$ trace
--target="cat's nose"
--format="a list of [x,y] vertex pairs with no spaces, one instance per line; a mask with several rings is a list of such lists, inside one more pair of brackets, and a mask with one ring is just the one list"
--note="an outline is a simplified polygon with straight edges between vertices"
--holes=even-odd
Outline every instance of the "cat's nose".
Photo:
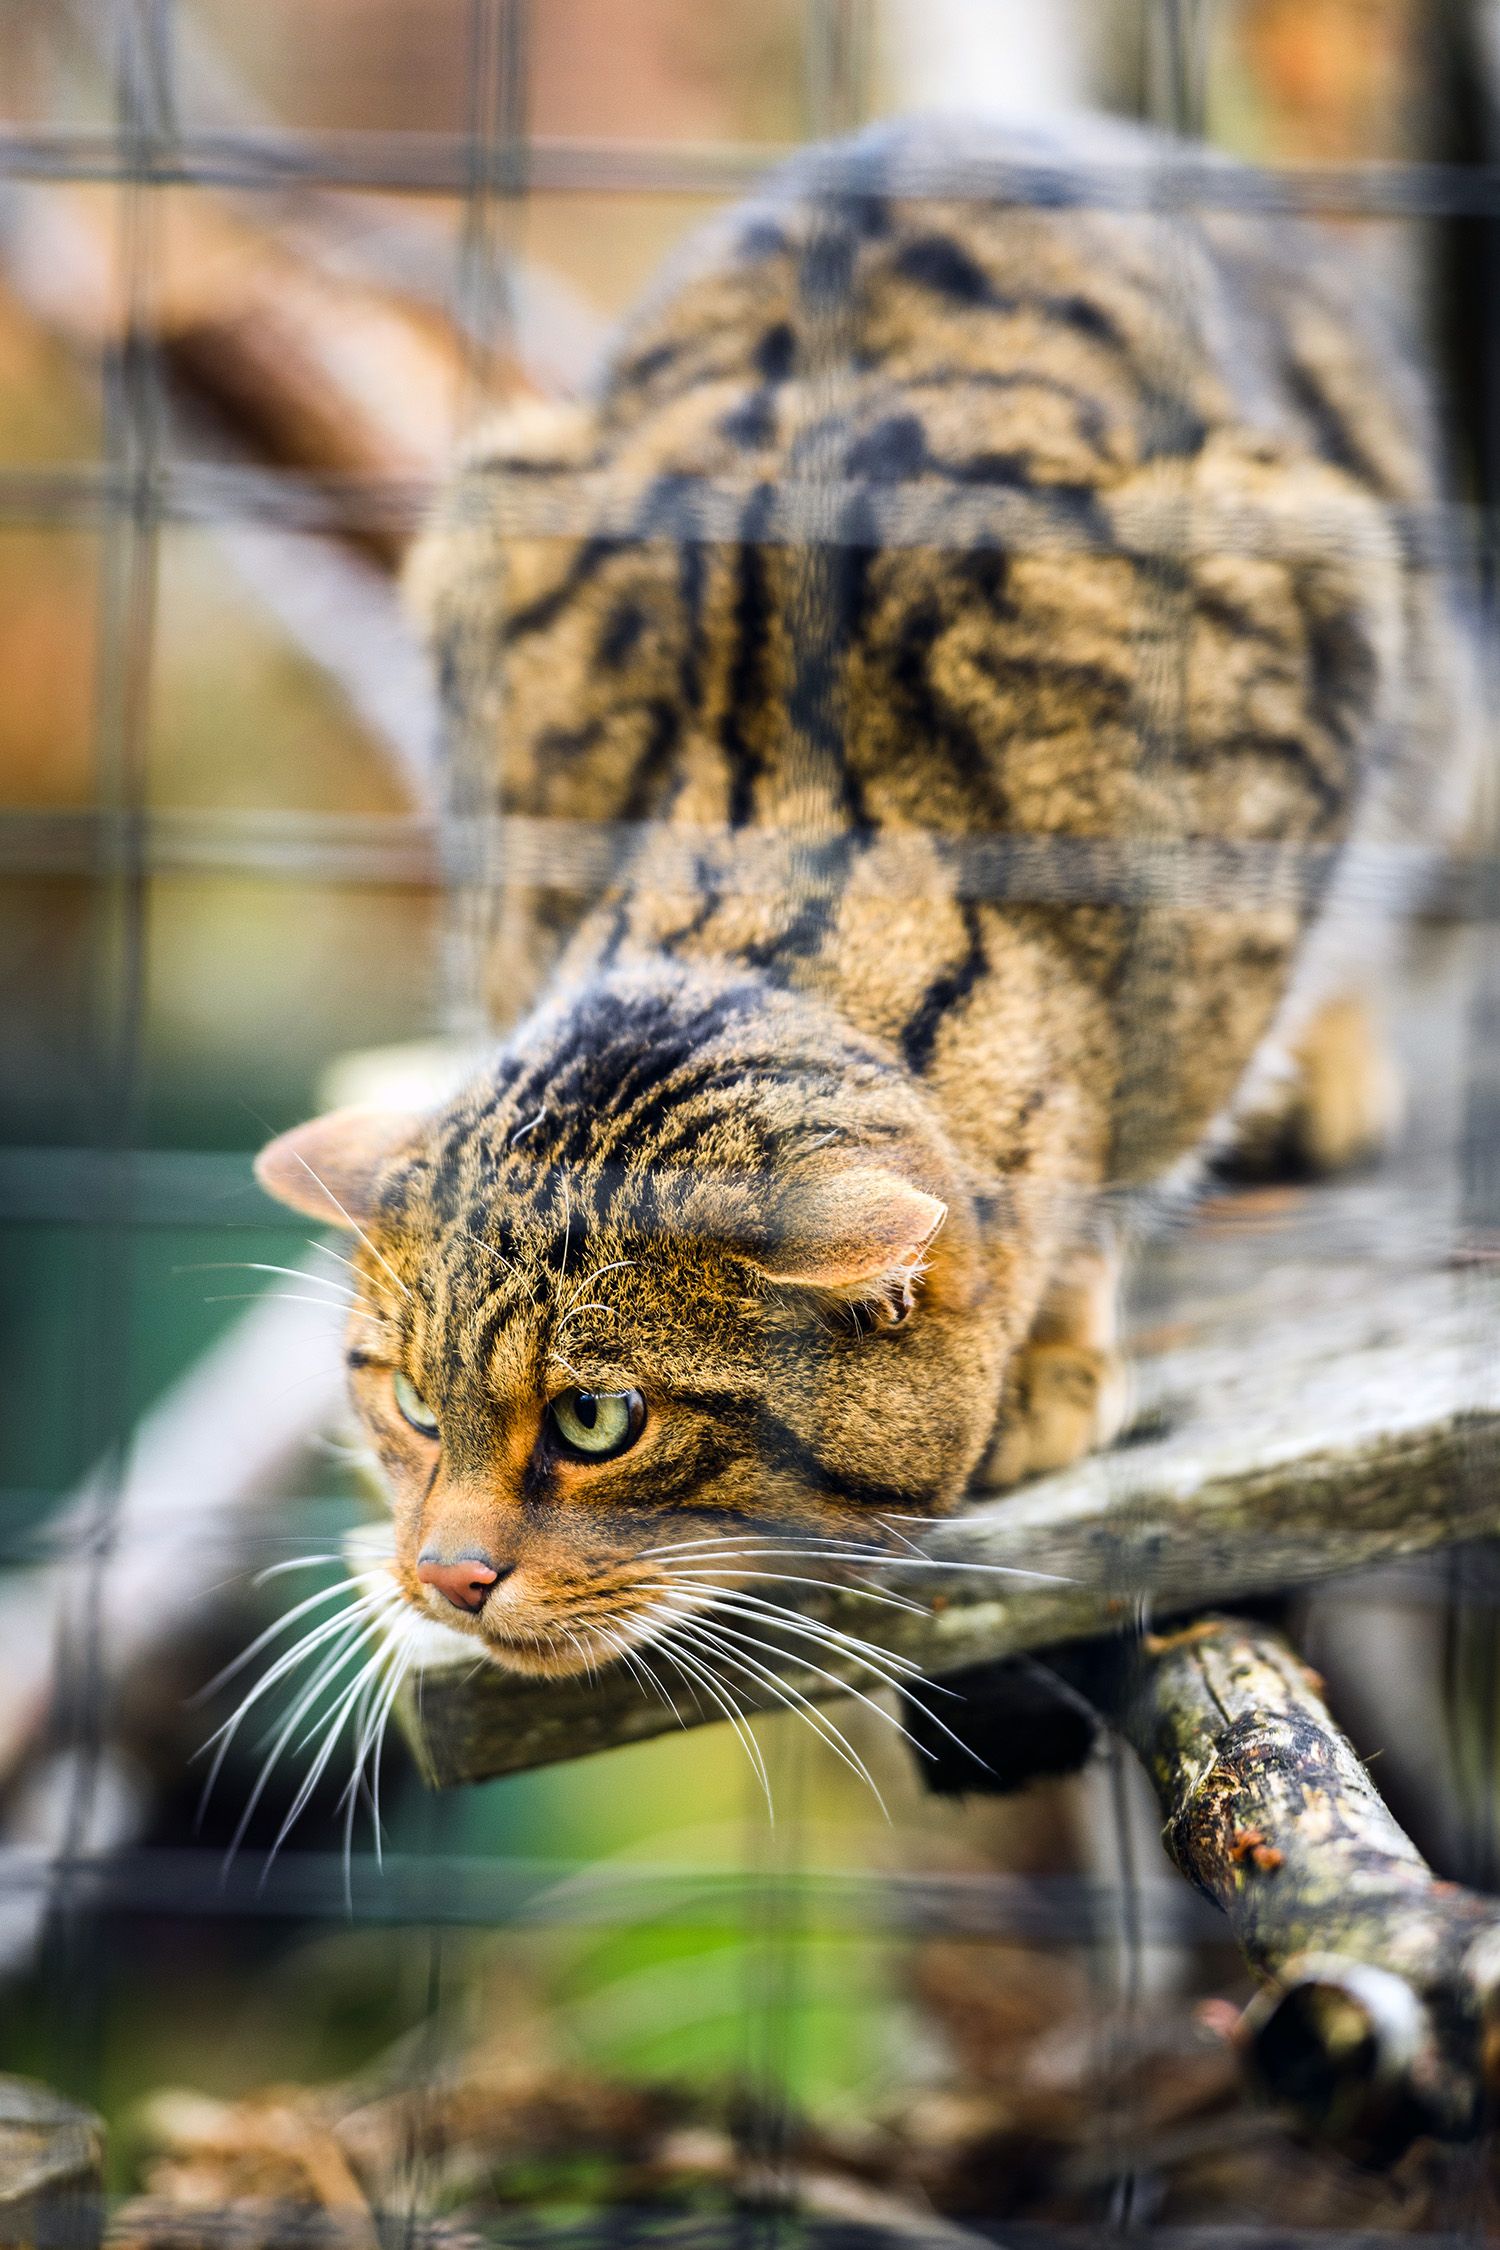
[[474,1549],[456,1557],[445,1557],[437,1549],[425,1549],[418,1558],[416,1574],[420,1582],[433,1586],[454,1607],[472,1614],[480,1609],[494,1585],[507,1575],[510,1566],[500,1566],[486,1553]]

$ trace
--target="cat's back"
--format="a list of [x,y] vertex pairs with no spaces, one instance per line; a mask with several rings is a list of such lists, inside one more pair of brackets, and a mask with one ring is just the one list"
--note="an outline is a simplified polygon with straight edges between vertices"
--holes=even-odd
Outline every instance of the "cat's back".
[[[1396,509],[1429,496],[1433,473],[1421,387],[1351,248],[1301,223],[1243,216],[1245,173],[1130,129],[1095,122],[1058,136],[944,122],[898,124],[807,153],[689,246],[624,332],[592,402],[518,435],[507,425],[477,451],[450,522],[440,632],[467,719],[497,737],[509,810],[608,826],[662,815],[696,830],[776,826],[824,809],[851,829],[1334,843],[1349,832],[1371,773],[1405,728],[1403,680],[1428,678],[1429,603],[1406,563]],[[555,469],[571,495],[568,536],[502,538],[495,495]],[[532,924],[564,935],[582,900],[558,889],[533,901]]]
[[[1113,120],[1085,117],[1056,130],[945,118],[905,120],[802,153],[761,194],[705,229],[674,261],[626,329],[600,385],[601,418],[618,443],[695,401],[696,469],[772,467],[879,483],[933,473],[976,485],[1102,486],[1163,455],[1194,453],[1213,429],[1231,424],[1281,436],[1394,494],[1416,497],[1431,483],[1430,420],[1405,321],[1357,238],[1279,213],[1258,216],[1257,174],[1213,154]],[[897,406],[921,427],[871,444],[871,422]]]

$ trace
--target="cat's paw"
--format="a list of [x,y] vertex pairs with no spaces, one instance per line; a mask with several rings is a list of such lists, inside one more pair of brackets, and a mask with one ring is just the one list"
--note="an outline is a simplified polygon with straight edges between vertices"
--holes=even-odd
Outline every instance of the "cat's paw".
[[1394,1139],[1404,1116],[1403,1089],[1381,1025],[1364,996],[1345,994],[1327,1002],[1312,1016],[1290,1052],[1291,1073],[1277,1094],[1249,1112],[1240,1123],[1229,1171],[1250,1176],[1328,1174],[1348,1170],[1381,1154]]
[[1006,1488],[1034,1475],[1061,1469],[1113,1441],[1129,1418],[1130,1392],[1128,1364],[1116,1350],[1063,1341],[1037,1341],[1019,1351],[1009,1373],[998,1432],[977,1481],[985,1489]]

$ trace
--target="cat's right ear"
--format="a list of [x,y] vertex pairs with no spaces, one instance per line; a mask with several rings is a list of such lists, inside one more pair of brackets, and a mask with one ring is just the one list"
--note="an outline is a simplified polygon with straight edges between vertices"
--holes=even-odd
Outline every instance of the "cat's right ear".
[[267,1145],[255,1159],[254,1172],[261,1187],[277,1200],[318,1221],[356,1231],[374,1215],[374,1188],[381,1169],[414,1139],[421,1120],[419,1114],[353,1106],[334,1111],[285,1133]]

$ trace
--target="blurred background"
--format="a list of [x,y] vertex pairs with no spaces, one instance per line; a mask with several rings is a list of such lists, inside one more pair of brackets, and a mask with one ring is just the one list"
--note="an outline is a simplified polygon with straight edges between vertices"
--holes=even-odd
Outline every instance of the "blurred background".
[[[280,2195],[358,2220],[366,2207],[556,2225],[598,2206],[697,2213],[791,2200],[833,2223],[1005,2222],[1457,2226],[1482,2206],[1482,2182],[1370,2182],[1248,2118],[1196,2001],[1241,1986],[1234,1958],[1172,1874],[1116,1762],[1005,1807],[934,1807],[873,1715],[849,1722],[892,1816],[803,1727],[759,1719],[778,1826],[729,1730],[715,1727],[440,1799],[425,1792],[394,1741],[383,1770],[384,1871],[362,1806],[347,1874],[338,1760],[268,1869],[306,1759],[277,1766],[223,1872],[265,1752],[259,1716],[239,1734],[203,1813],[204,1746],[246,1682],[201,1692],[251,1636],[338,1575],[339,1541],[373,1506],[339,1416],[338,1298],[301,1229],[254,1191],[250,1152],[320,1103],[350,1053],[474,1031],[464,837],[442,769],[433,689],[398,594],[402,550],[462,431],[496,401],[580,390],[612,325],[681,236],[803,140],[911,109],[1125,112],[1323,183],[1337,223],[1378,241],[1442,367],[1461,488],[1488,501],[1492,250],[1488,13],[1450,0],[519,0],[515,0],[4,0],[0,8],[0,1556],[0,2061],[104,2112],[129,2237],[149,2241],[164,2212]],[[1450,1873],[1490,1879],[1495,1684],[1486,1558],[1365,1588],[1358,1637],[1415,1651],[1405,1812]],[[1437,1133],[1421,1192],[1475,1216],[1464,1154],[1488,1003],[1479,941],[1461,934],[1425,1035]],[[1260,1256],[1305,1210],[1291,1191],[1206,1218]],[[1156,1321],[1173,1312],[1170,1252],[1140,1294]]]

